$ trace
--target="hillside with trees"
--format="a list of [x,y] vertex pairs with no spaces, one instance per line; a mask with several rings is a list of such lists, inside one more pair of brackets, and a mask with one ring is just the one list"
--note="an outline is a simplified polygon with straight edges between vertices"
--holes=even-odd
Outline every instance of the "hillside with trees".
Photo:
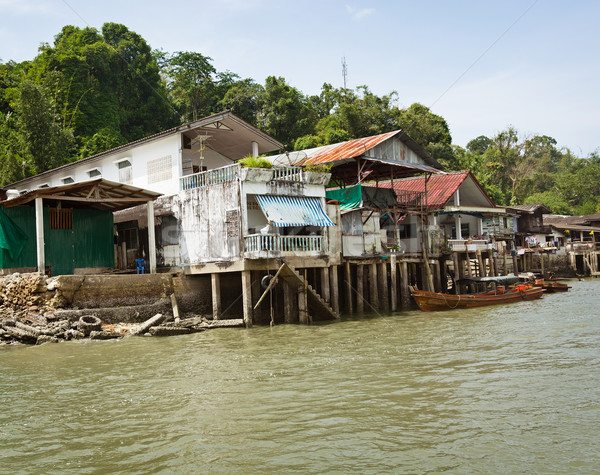
[[556,139],[543,135],[523,136],[511,125],[492,137],[478,136],[464,148],[453,145],[449,126],[445,119],[418,102],[400,109],[396,91],[379,97],[365,85],[354,89],[336,88],[326,82],[318,95],[306,95],[279,76],[268,76],[263,85],[229,71],[216,71],[211,58],[196,52],[182,51],[170,53],[152,49],[142,37],[121,24],[107,23],[100,29],[65,26],[52,44],[42,44],[36,57],[23,63],[0,62],[0,186],[223,110],[227,109],[281,141],[288,150],[298,150],[396,130],[402,128],[448,170],[471,169],[495,202],[500,205],[543,203],[557,214],[590,214],[600,210],[600,156],[596,152],[588,157],[575,157],[570,150],[557,147]]

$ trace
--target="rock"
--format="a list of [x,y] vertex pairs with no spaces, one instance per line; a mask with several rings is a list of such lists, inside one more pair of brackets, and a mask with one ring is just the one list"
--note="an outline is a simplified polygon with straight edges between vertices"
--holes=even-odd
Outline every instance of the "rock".
[[119,335],[115,333],[104,331],[91,331],[89,335],[89,338],[93,340],[105,340],[110,339],[119,338]]
[[156,326],[163,322],[166,318],[161,314],[157,314],[152,317],[141,324],[137,329],[132,332],[133,335],[140,335],[146,333],[151,327]]
[[190,328],[186,327],[170,326],[156,326],[149,328],[149,333],[153,336],[168,336],[188,334],[194,331]]
[[81,339],[85,337],[84,333],[74,329],[70,329],[65,332],[65,338],[68,339]]
[[58,343],[59,339],[55,337],[47,335],[40,335],[37,339],[36,344],[39,345],[46,343]]

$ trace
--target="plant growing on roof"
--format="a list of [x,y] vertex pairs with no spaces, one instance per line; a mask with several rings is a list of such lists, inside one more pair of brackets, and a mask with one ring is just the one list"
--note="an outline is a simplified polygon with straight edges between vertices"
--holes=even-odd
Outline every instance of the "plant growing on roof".
[[329,173],[332,167],[332,163],[311,163],[313,164],[308,164],[304,167],[305,171],[324,173]]
[[250,155],[248,155],[237,161],[242,167],[249,168],[265,168],[269,169],[273,167],[272,163],[264,157],[264,155],[257,157]]

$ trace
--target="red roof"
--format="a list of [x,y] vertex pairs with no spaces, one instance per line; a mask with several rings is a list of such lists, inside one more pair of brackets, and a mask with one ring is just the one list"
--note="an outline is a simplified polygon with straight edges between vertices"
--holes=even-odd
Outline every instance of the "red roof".
[[[427,209],[441,209],[445,207],[454,194],[466,179],[471,176],[476,185],[480,188],[483,194],[488,200],[491,206],[495,207],[494,203],[490,199],[481,186],[469,170],[465,171],[453,172],[443,175],[431,175],[427,182]],[[413,179],[406,179],[394,181],[394,189],[396,192],[405,191],[425,192],[425,176]],[[385,187],[389,188],[391,185],[389,181],[384,183],[379,183],[379,187]]]

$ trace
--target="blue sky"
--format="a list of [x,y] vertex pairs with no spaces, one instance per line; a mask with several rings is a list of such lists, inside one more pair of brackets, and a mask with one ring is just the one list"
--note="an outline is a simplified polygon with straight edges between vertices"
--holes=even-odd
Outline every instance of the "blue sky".
[[64,25],[101,27],[105,21],[122,23],[145,38],[152,48],[167,51],[197,51],[213,58],[213,64],[220,71],[228,70],[263,83],[267,75],[281,76],[306,94],[318,94],[324,81],[338,87],[342,85],[341,58],[345,56],[348,66],[347,87],[366,85],[379,96],[397,90],[399,107],[421,102],[448,121],[455,144],[463,146],[478,135],[493,135],[511,124],[523,134],[542,134],[554,137],[560,146],[569,148],[578,156],[586,156],[600,146],[600,95],[598,91],[600,36],[597,32],[600,5],[598,1],[510,0],[353,1],[220,0],[185,2],[180,1],[132,0],[0,0],[0,61],[21,61],[34,58],[40,43],[51,42]]

